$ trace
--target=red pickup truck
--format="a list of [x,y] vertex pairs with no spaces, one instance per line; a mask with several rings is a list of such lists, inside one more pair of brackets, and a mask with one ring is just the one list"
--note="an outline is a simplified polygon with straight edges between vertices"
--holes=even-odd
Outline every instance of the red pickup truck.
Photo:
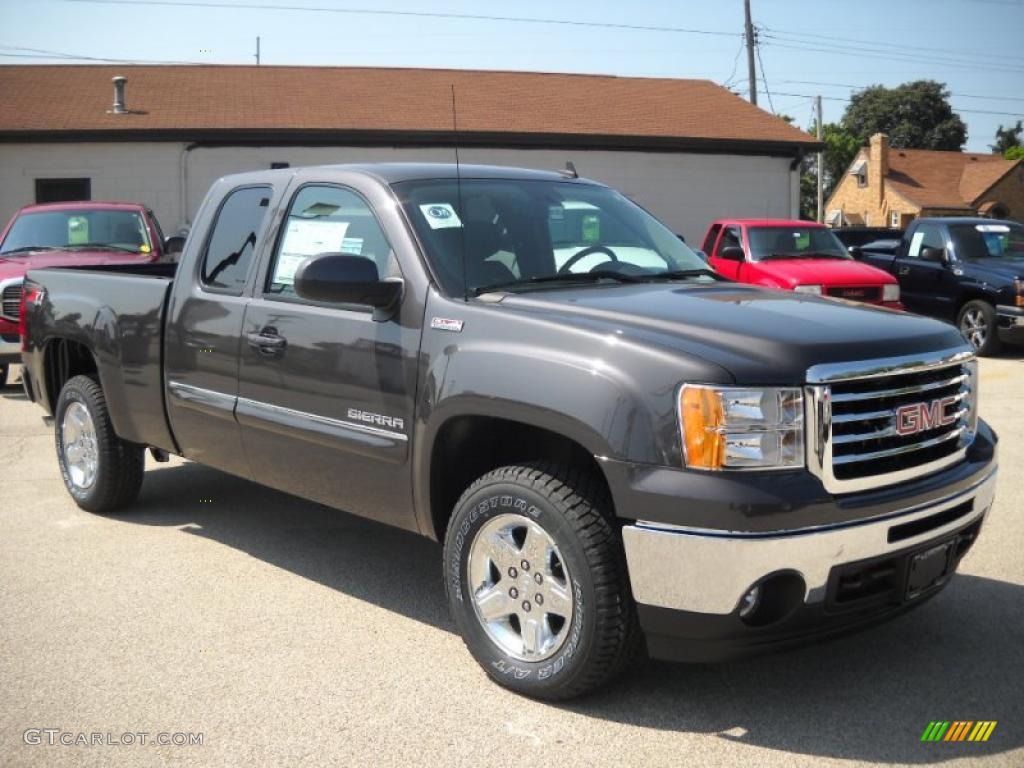
[[832,232],[823,225],[815,222],[774,219],[720,219],[711,225],[704,239],[702,249],[708,256],[709,263],[719,274],[743,283],[864,302],[902,310],[899,285],[895,278],[881,270],[854,260]]
[[0,387],[6,383],[9,364],[20,362],[19,315],[22,282],[28,269],[52,266],[135,264],[165,260],[182,249],[184,238],[172,237],[166,240],[152,211],[142,205],[133,203],[88,201],[32,205],[21,208],[6,226],[0,239]]

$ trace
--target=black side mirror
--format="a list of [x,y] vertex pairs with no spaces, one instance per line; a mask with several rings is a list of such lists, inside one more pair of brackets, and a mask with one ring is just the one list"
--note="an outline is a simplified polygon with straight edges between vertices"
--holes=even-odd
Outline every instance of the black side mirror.
[[294,275],[294,288],[298,296],[311,301],[360,305],[380,310],[390,309],[399,301],[403,287],[402,281],[381,281],[375,262],[365,257],[339,253],[325,253],[306,258],[299,266]]
[[921,248],[920,257],[924,260],[940,263],[946,263],[946,251],[944,248],[926,247]]
[[743,248],[739,246],[732,245],[721,248],[718,254],[719,257],[727,260],[740,261],[744,261],[745,255]]
[[847,248],[847,250],[850,256],[856,259],[860,259],[863,255],[863,251],[862,246],[852,245]]
[[180,253],[184,250],[184,246],[186,241],[186,237],[181,235],[173,235],[168,237],[164,240],[163,247],[164,256],[169,256]]

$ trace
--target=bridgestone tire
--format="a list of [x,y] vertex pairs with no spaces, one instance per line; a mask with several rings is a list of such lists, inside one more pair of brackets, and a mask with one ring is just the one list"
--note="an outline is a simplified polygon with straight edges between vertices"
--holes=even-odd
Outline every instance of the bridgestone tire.
[[[540,700],[563,700],[589,693],[612,680],[628,665],[640,657],[642,642],[630,589],[621,538],[604,486],[592,471],[575,470],[547,463],[498,468],[475,481],[458,500],[444,542],[444,573],[450,611],[469,651],[492,679],[508,689]],[[522,516],[540,526],[554,544],[568,571],[568,591],[572,596],[572,617],[563,640],[551,656],[534,663],[507,652],[488,633],[484,620],[478,616],[469,577],[470,552],[479,532],[487,526],[501,522],[495,518],[509,514]]]
[[[81,375],[72,378],[65,384],[59,396],[55,413],[55,444],[62,477],[67,489],[78,506],[87,511],[95,513],[110,512],[131,504],[137,497],[142,484],[144,467],[144,446],[123,440],[117,436],[113,429],[102,390],[97,380],[91,376]],[[74,483],[64,449],[65,442],[64,428],[66,411],[75,403],[80,403],[88,413],[95,436],[96,467],[94,480],[86,488]]]

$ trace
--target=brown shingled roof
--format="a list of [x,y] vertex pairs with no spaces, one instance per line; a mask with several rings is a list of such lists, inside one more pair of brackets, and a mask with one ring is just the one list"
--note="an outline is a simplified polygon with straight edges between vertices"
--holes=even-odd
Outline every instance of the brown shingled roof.
[[[451,84],[456,85],[459,131],[479,135],[621,137],[657,142],[688,141],[711,146],[745,144],[797,150],[816,146],[813,138],[710,81],[493,71],[303,67],[205,66],[43,66],[0,66],[0,137],[13,138],[27,133],[54,136],[67,132],[107,135],[125,131],[153,133],[231,131],[272,132],[283,137],[295,131],[391,132],[409,135],[452,131]],[[128,116],[108,114],[113,95],[112,76],[126,75]]]
[[949,151],[890,149],[888,155],[889,171],[885,180],[886,186],[923,208],[972,209],[979,198],[1016,165],[1016,161],[1007,160],[998,155]]

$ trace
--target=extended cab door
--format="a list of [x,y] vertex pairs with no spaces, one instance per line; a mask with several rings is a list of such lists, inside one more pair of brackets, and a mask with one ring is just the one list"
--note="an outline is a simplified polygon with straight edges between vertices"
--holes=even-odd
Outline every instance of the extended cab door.
[[249,462],[260,482],[328,505],[402,527],[416,529],[411,492],[410,449],[422,310],[417,315],[404,306],[388,317],[378,317],[367,308],[308,302],[295,294],[291,280],[296,268],[305,257],[327,252],[345,252],[373,260],[381,277],[402,277],[387,238],[365,197],[350,187],[322,183],[299,184],[291,198],[277,238],[245,316],[240,354],[238,417]]
[[718,273],[733,280],[738,280],[743,260],[726,259],[719,256],[723,248],[733,246],[743,248],[742,233],[741,228],[736,225],[725,226],[715,247],[709,262]]
[[954,311],[954,300],[957,291],[956,278],[947,261],[923,258],[924,249],[929,248],[944,252],[948,256],[950,252],[946,239],[945,227],[939,223],[923,222],[916,226],[894,260],[894,272],[900,284],[902,302],[911,310],[927,315],[941,317],[951,317]]
[[184,457],[248,478],[250,474],[234,412],[237,399],[239,341],[250,282],[257,261],[255,257],[265,238],[274,190],[270,184],[250,184],[227,190],[213,189],[211,198],[220,204],[202,209],[195,226],[195,234],[206,233],[199,242],[192,238],[178,272],[169,309],[165,343],[165,381],[168,416],[176,442]]

